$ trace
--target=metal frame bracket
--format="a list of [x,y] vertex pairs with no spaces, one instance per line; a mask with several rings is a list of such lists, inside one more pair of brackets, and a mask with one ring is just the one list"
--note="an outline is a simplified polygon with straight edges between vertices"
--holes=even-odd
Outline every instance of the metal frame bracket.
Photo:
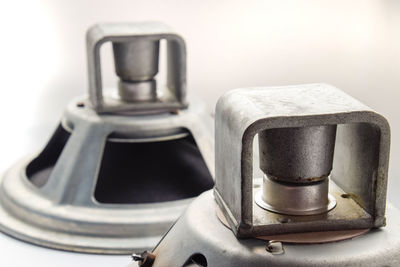
[[[216,109],[216,183],[214,193],[217,202],[222,210],[235,234],[239,237],[251,237],[271,234],[381,227],[385,225],[385,209],[390,141],[390,129],[386,119],[358,101],[332,86],[324,84],[310,84],[308,85],[264,88],[249,88],[232,90],[219,99]],[[316,216],[285,216],[264,210],[255,205],[253,200],[255,191],[253,184],[253,141],[256,134],[263,130],[276,128],[297,127],[337,124],[336,144],[334,154],[333,168],[331,175],[333,194],[340,199],[336,208],[327,214]],[[346,198],[340,196],[352,196]]]
[[[158,22],[141,22],[139,23],[110,23],[96,24],[88,30],[86,37],[89,84],[89,99],[93,108],[99,113],[108,113],[132,111],[159,110],[173,110],[187,108],[186,95],[186,48],[185,43],[182,37],[172,31],[169,27],[162,23]],[[165,39],[167,42],[167,90],[163,90],[164,96],[157,101],[153,102],[129,103],[103,95],[103,90],[101,69],[100,50],[101,46],[107,42],[128,42],[136,38],[146,38],[150,40],[158,40]]]

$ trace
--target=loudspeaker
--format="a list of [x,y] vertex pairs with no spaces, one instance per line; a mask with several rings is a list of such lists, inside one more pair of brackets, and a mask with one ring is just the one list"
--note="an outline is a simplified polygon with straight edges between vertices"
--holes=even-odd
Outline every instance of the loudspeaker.
[[[400,266],[400,211],[386,202],[390,140],[390,128],[385,118],[346,94],[330,85],[321,84],[265,88],[243,88],[228,92],[218,100],[215,119],[216,172],[214,189],[204,193],[196,199],[152,251],[133,255],[134,262],[130,266],[156,267],[167,266],[191,267],[268,266]],[[263,177],[255,177],[253,150],[258,140],[259,167],[264,173]]]
[[[88,96],[77,98],[68,105],[59,125],[51,139],[39,154],[22,159],[9,169],[0,179],[0,227],[3,232],[22,240],[48,247],[66,250],[96,253],[121,254],[153,247],[170,227],[194,197],[213,187],[214,152],[212,119],[205,104],[194,97],[188,100],[186,88],[186,49],[184,40],[164,24],[155,22],[127,24],[97,24],[87,31],[87,53],[89,80]],[[103,91],[100,54],[100,49],[105,42],[112,42],[116,72],[119,78],[118,89],[110,92]],[[166,58],[166,86],[160,83],[159,65],[160,55]],[[163,56],[161,47],[167,48]]]

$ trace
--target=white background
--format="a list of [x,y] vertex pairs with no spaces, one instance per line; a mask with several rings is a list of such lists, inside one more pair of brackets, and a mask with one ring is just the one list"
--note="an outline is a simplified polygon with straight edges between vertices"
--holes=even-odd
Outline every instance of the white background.
[[[400,208],[400,165],[400,119],[399,115],[400,81],[400,2],[395,0],[373,1],[349,0],[321,1],[195,1],[191,0],[147,1],[96,0],[68,1],[32,1],[0,1],[0,123],[0,171],[4,170],[20,157],[41,148],[57,124],[65,106],[71,98],[86,93],[87,83],[84,35],[87,28],[97,22],[155,20],[163,21],[171,26],[186,39],[188,50],[188,91],[195,92],[208,102],[211,112],[218,97],[227,90],[240,87],[286,85],[321,82],[329,83],[343,90],[384,115],[390,122],[392,130],[392,146],[389,183],[389,199]],[[28,245],[0,234],[0,266],[123,266],[130,262],[128,256],[96,256],[54,251]],[[110,87],[115,85],[111,56],[104,57],[105,86]]]

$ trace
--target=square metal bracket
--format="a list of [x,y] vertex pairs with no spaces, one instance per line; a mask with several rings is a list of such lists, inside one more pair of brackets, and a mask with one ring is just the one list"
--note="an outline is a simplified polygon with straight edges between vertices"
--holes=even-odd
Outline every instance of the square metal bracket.
[[[385,210],[390,142],[390,129],[386,119],[358,101],[332,86],[324,84],[311,84],[295,86],[264,88],[249,88],[232,90],[221,97],[217,104],[216,111],[216,183],[214,193],[217,202],[227,219],[234,233],[239,237],[252,237],[272,234],[353,229],[380,227],[385,225]],[[337,125],[336,141],[331,179],[331,193],[340,198],[342,193],[351,198],[341,199],[334,210],[323,215],[313,216],[285,216],[263,210],[254,204],[253,171],[253,141],[257,133],[263,130],[278,128],[315,126],[318,125]],[[285,224],[280,220],[284,216]]]
[[[184,40],[170,28],[164,24],[159,22],[141,22],[139,23],[109,23],[97,24],[89,29],[86,36],[89,85],[89,99],[92,106],[98,113],[105,113],[154,110],[173,110],[187,108],[186,95],[186,48]],[[106,42],[128,42],[136,38],[145,38],[149,40],[159,40],[164,39],[167,43],[167,90],[164,90],[164,97],[154,102],[148,102],[128,103],[111,97],[107,97],[103,95],[100,53],[101,46]]]

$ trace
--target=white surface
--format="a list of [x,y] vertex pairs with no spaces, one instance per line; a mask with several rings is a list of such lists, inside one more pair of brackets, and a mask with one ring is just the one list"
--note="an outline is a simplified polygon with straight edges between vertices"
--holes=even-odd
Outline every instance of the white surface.
[[[239,87],[295,84],[321,82],[329,83],[345,91],[381,113],[389,120],[392,128],[392,147],[389,183],[389,199],[400,208],[400,164],[400,119],[399,115],[400,85],[400,2],[395,0],[377,1],[348,0],[326,1],[227,1],[197,1],[177,0],[161,1],[104,0],[60,1],[54,0],[40,1],[0,1],[0,79],[2,86],[0,92],[0,172],[20,157],[41,148],[58,122],[64,107],[72,97],[86,93],[87,85],[84,34],[89,26],[100,21],[119,21],[160,20],[175,28],[185,38],[188,48],[188,88],[207,100],[211,111],[217,99],[224,91]],[[129,263],[129,257],[87,255],[62,252],[27,245],[0,234],[0,266],[123,266]],[[115,84],[111,55],[104,58],[105,86],[109,87]]]
[[98,255],[84,254],[52,250],[51,250],[25,243],[2,234],[0,235],[1,253],[0,252],[1,261],[0,259],[1,266],[20,266],[26,267],[30,266],[57,267],[85,266],[89,267],[110,266],[118,266],[123,267],[128,265],[132,261],[129,255],[120,256]]

